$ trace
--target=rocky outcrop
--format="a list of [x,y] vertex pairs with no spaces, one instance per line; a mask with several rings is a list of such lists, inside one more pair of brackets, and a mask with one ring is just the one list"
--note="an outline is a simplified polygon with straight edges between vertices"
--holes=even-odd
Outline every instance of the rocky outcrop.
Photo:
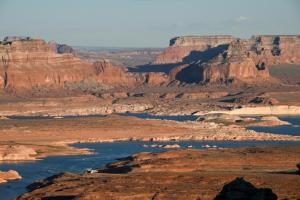
[[255,63],[253,59],[249,55],[248,51],[247,46],[244,41],[236,40],[238,41],[231,42],[226,50],[214,58],[210,61],[200,66],[204,72],[201,74],[203,82],[216,83],[220,83],[237,81],[248,82],[256,82],[260,80],[264,80],[269,78],[269,72],[267,66],[263,66],[258,63]]
[[159,86],[165,83],[168,83],[169,82],[169,78],[166,74],[162,73],[158,73],[150,72],[149,73],[145,73],[145,79],[146,77],[145,83],[150,86]]
[[92,88],[96,90],[103,90],[122,87],[126,88],[130,88],[145,84],[155,85],[160,84],[168,79],[164,75],[152,73],[140,74],[130,73],[124,68],[114,66],[108,61],[104,60],[96,62],[92,64],[81,60],[72,54],[72,48],[65,45],[59,45],[55,43],[48,43],[43,40],[27,38],[17,38],[8,38],[0,43],[0,87],[8,91],[19,93],[25,93],[28,91],[46,92],[50,89],[75,89],[86,90]]
[[250,52],[251,56],[257,64],[259,63],[268,66],[275,64],[289,63],[291,64],[296,63],[300,63],[300,35],[256,35],[258,36],[253,36],[248,41],[250,48]]
[[56,88],[63,87],[66,82],[78,82],[91,76],[93,72],[93,67],[88,63],[84,62],[70,54],[57,54],[45,41],[38,39],[29,39],[25,40],[16,40],[0,44],[0,55],[1,59],[0,66],[0,73],[2,77],[2,88],[13,91],[19,91],[30,90],[34,88],[48,87],[52,87]]
[[20,161],[35,160],[36,152],[33,148],[28,147],[20,145],[3,145],[1,146],[0,147],[0,161]]
[[204,51],[210,48],[215,47],[221,44],[225,44],[230,42],[235,39],[231,36],[183,36],[181,37],[176,37],[171,39],[170,42],[170,46],[161,54],[157,57],[155,63],[157,64],[176,63],[183,62],[183,59],[191,53],[191,52],[196,51]]
[[274,36],[254,36],[246,40],[237,39],[230,36],[190,37],[178,37],[171,40],[170,45],[162,54],[157,57],[156,63],[162,64],[171,63],[178,63],[179,66],[174,68],[170,71],[170,80],[176,79],[182,82],[193,83],[230,83],[234,82],[257,83],[275,80],[270,78],[268,66],[276,64],[293,63],[300,63],[300,36],[272,35]]
[[13,170],[10,170],[6,172],[0,171],[0,184],[5,183],[9,181],[22,179],[22,178],[17,171]]
[[[300,180],[297,175],[272,173],[284,170],[288,170],[295,166],[295,160],[299,154],[299,147],[295,146],[287,147],[260,147],[229,149],[210,148],[201,150],[195,150],[191,149],[171,151],[158,153],[141,153],[121,159],[117,162],[109,164],[103,169],[93,169],[86,173],[81,174],[67,173],[61,173],[33,183],[27,187],[28,192],[17,198],[18,200],[41,199],[126,199],[130,200],[137,199],[159,199],[163,200],[174,199],[184,199],[189,200],[202,199],[206,200],[217,199],[232,199],[237,200],[244,199],[267,200],[280,199],[294,199],[299,196],[299,186]],[[245,176],[251,183],[240,178],[235,178]]]
[[278,198],[276,194],[274,194],[270,188],[257,188],[247,181],[242,178],[236,178],[236,179],[229,183],[225,185],[224,186],[221,192],[216,196],[214,200],[229,200],[236,199],[251,200],[255,199],[260,200],[277,200]]
[[50,41],[48,44],[50,45],[54,52],[59,53],[57,54],[62,54],[67,53],[75,55],[76,54],[74,49],[70,46],[65,44],[59,44],[54,41]]
[[249,54],[247,45],[248,44],[244,41],[237,40],[232,42],[227,45],[222,45],[215,47],[213,51],[210,49],[211,53],[199,53],[198,58],[199,60],[185,67],[180,70],[176,70],[179,72],[175,75],[175,79],[185,82],[190,83],[198,82],[207,83],[221,83],[244,82],[251,83],[269,79],[269,72],[267,67],[256,64]]

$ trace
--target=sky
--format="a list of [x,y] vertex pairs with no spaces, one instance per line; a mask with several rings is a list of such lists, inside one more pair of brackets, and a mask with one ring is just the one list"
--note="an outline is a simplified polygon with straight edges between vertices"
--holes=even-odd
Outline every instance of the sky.
[[300,0],[0,0],[0,40],[8,35],[21,36],[28,36],[44,39],[48,41],[52,40],[74,46],[128,47],[166,47],[172,37],[184,35],[233,35],[242,38],[246,38],[256,34],[300,34]]

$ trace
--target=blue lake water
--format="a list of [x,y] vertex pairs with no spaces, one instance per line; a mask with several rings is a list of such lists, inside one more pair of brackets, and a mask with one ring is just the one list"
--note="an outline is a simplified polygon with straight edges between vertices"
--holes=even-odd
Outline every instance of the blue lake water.
[[[273,145],[285,145],[300,144],[300,142],[263,141],[244,141],[240,142],[236,141],[185,141],[177,142],[121,142],[107,143],[85,144],[76,144],[73,146],[84,148],[88,148],[93,150],[96,154],[88,155],[50,157],[34,162],[10,163],[0,164],[0,170],[6,171],[10,169],[18,171],[23,178],[22,180],[10,182],[6,184],[0,185],[0,200],[9,200],[25,192],[26,192],[26,186],[30,184],[36,180],[45,178],[64,171],[81,173],[85,171],[88,168],[99,168],[103,167],[108,163],[114,161],[118,158],[125,157],[136,153],[148,151],[149,152],[155,152],[166,151],[166,149],[160,148],[149,148],[143,147],[143,144],[179,144],[184,148],[191,145],[195,148],[202,148],[201,146],[208,144],[209,146],[216,145],[219,147],[241,147],[250,146]],[[143,118],[154,118],[180,121],[195,120],[196,116],[156,116],[145,114],[123,114],[126,115],[135,116]],[[285,133],[293,134],[295,135],[299,133],[299,127],[287,126],[282,129]],[[290,118],[281,118],[289,121],[295,125],[300,125],[300,118]],[[277,133],[273,129],[267,131]],[[278,128],[276,127],[263,127],[265,128]]]
[[294,117],[288,116],[290,117],[278,117],[282,120],[287,121],[292,124],[290,125],[277,126],[267,127],[249,127],[249,129],[254,130],[258,132],[268,132],[278,134],[282,134],[295,135],[300,136],[300,117]]
[[191,115],[183,115],[169,116],[165,116],[153,115],[146,113],[122,113],[119,115],[128,116],[132,116],[145,119],[158,119],[165,120],[182,121],[195,121],[198,117],[199,116]]

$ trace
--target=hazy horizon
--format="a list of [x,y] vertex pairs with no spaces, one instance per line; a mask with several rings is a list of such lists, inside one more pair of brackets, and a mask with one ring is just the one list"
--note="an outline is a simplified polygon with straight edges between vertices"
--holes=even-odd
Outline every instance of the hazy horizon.
[[252,35],[271,35],[275,34],[294,35],[300,34],[300,0],[272,0],[254,0],[250,1],[232,0],[225,1],[209,0],[188,0],[184,2],[179,0],[102,0],[98,1],[94,0],[85,1],[75,0],[54,0],[50,1],[32,0],[0,0],[0,21],[1,25],[0,38],[2,39],[6,36],[30,36],[34,38],[41,38],[48,41],[52,40],[74,46],[89,47],[122,47],[127,48],[164,47],[168,45],[171,38],[184,35],[231,35],[242,38],[248,38]]

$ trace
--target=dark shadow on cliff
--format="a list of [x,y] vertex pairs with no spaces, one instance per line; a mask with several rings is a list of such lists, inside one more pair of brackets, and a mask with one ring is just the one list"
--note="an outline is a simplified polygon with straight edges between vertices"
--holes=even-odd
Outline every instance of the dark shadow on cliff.
[[179,72],[176,74],[175,79],[179,81],[191,84],[194,83],[199,83],[203,82],[203,68],[200,64],[207,62],[215,57],[220,54],[224,52],[228,49],[229,44],[223,44],[213,48],[209,48],[208,50],[204,51],[192,51],[189,55],[184,58],[183,59],[183,63],[187,63],[186,64],[190,63],[192,64],[184,68]]
[[176,74],[175,79],[181,82],[188,83],[199,83],[203,81],[203,70],[202,66],[196,65],[190,65],[185,68],[184,68],[179,72]]
[[200,63],[206,62],[213,58],[219,54],[225,52],[223,51],[227,50],[229,45],[227,44],[223,44],[216,47],[210,48],[205,51],[193,51],[187,56],[183,58],[183,63],[188,63],[199,62],[200,60]]
[[174,68],[181,64],[182,63],[176,63],[174,64],[152,64],[142,65],[134,67],[129,67],[128,70],[130,72],[141,72],[139,73],[146,72],[162,72],[168,74]]

